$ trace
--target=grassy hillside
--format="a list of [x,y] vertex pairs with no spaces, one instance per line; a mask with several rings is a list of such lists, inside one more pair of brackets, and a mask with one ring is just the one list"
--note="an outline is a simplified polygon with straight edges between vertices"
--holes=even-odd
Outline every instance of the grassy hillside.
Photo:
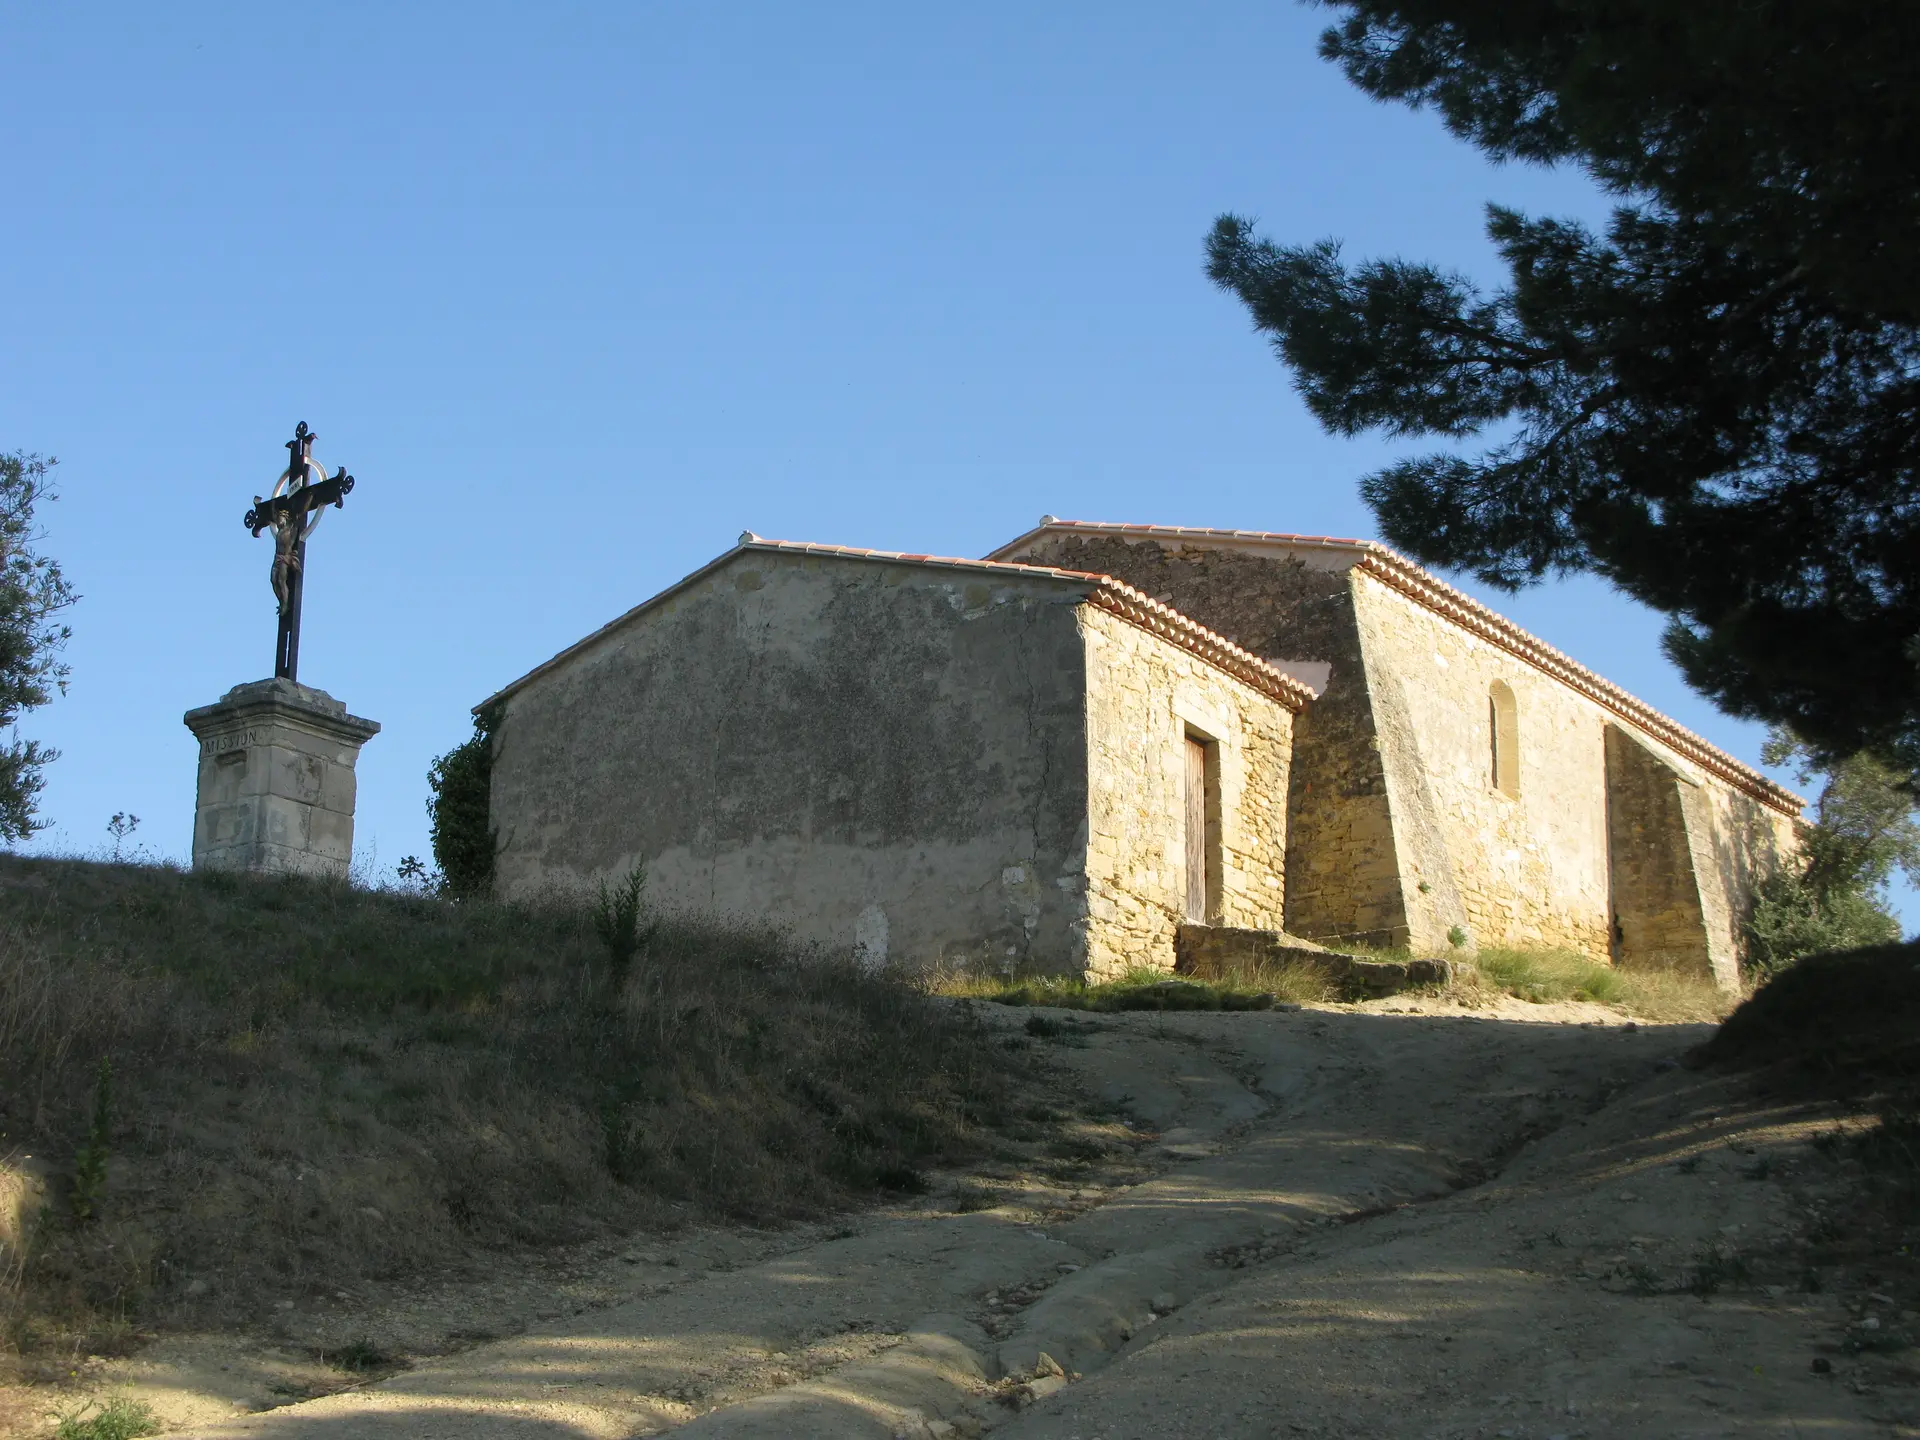
[[[1008,1095],[1010,1055],[984,1045],[967,1011],[822,957],[799,957],[775,935],[666,924],[625,976],[614,975],[586,917],[574,907],[455,903],[293,880],[257,880],[144,867],[0,858],[0,1318],[13,1345],[107,1339],[102,1330],[151,1319],[259,1316],[281,1299],[402,1273],[489,1245],[548,1245],[661,1218],[775,1219],[816,1213],[877,1190],[914,1185],[917,1167],[967,1152]],[[33,1188],[9,1235],[6,1196]]]

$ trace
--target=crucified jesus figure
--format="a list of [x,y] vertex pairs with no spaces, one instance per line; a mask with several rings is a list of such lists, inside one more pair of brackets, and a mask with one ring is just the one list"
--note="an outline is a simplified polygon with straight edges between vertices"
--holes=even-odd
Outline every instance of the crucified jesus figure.
[[277,511],[270,523],[274,544],[270,575],[270,584],[277,601],[279,615],[286,617],[301,564],[300,545],[313,527],[313,519],[290,508]]
[[290,461],[268,498],[256,495],[242,522],[257,539],[262,530],[270,530],[274,541],[269,583],[276,600],[279,622],[275,666],[275,678],[296,679],[302,599],[305,542],[316,527],[326,506],[340,507],[356,482],[343,468],[331,475],[309,455],[315,438],[303,421],[287,446]]

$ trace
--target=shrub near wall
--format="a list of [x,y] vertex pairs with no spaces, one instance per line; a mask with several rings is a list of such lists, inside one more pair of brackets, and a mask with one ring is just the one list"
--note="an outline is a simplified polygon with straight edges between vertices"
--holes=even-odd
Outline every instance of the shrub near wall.
[[498,841],[490,820],[491,780],[497,711],[484,706],[474,717],[474,734],[466,741],[433,761],[429,771],[430,841],[445,892],[455,898],[487,896],[492,892]]
[[1802,828],[1802,848],[1796,865],[1760,883],[1745,930],[1748,976],[1763,981],[1806,956],[1891,944],[1901,939],[1900,923],[1891,910],[1887,885],[1897,870],[1913,882],[1920,881],[1920,823],[1908,777],[1869,752],[1822,766],[1791,733],[1775,728],[1762,751],[1766,764],[1793,764],[1803,786],[1818,776],[1823,780],[1811,821]]

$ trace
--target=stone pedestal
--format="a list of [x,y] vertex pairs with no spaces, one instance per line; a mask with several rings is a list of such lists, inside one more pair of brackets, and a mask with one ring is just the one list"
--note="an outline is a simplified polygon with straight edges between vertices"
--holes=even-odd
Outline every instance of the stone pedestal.
[[324,692],[283,678],[237,685],[217,703],[188,711],[183,720],[201,744],[192,855],[193,867],[260,872],[291,872],[331,878],[346,878],[351,864],[356,791],[355,764],[362,745],[382,728],[378,723],[347,714],[345,705]]

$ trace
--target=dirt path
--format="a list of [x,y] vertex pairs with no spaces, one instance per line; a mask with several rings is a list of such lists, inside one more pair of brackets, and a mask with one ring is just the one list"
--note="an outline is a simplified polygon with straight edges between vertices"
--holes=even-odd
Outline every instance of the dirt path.
[[[1473,1013],[1394,1003],[1281,1013],[1069,1017],[1049,1044],[1085,1087],[1128,1113],[1142,1140],[1135,1155],[1088,1160],[1079,1186],[959,1185],[911,1206],[788,1235],[704,1234],[602,1257],[603,1274],[555,1287],[585,1308],[357,1389],[230,1420],[260,1361],[184,1342],[117,1364],[99,1381],[141,1394],[190,1435],[287,1440],[373,1440],[377,1437],[876,1436],[1094,1437],[1920,1435],[1916,1375],[1871,1342],[1901,1333],[1920,1294],[1806,1292],[1805,1239],[1840,1177],[1816,1138],[1832,1116],[1768,1108],[1736,1083],[1674,1066],[1699,1029],[1593,1023],[1599,1011],[1512,1005]],[[1032,1012],[995,1014],[1012,1031]]]

